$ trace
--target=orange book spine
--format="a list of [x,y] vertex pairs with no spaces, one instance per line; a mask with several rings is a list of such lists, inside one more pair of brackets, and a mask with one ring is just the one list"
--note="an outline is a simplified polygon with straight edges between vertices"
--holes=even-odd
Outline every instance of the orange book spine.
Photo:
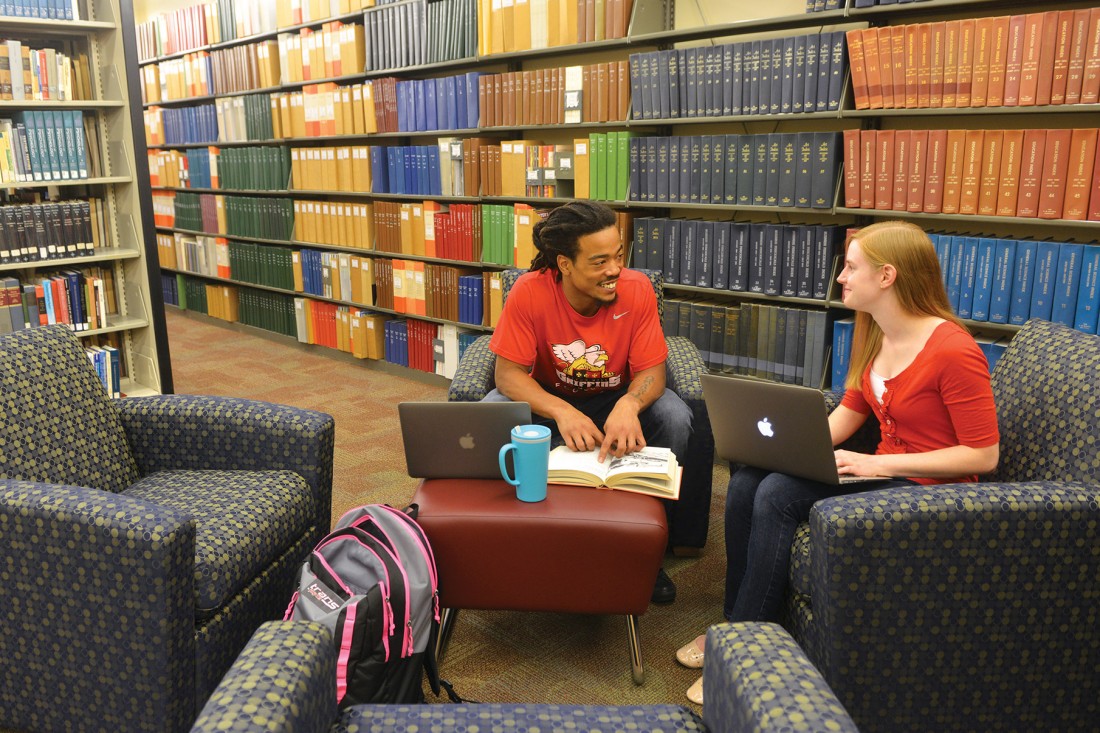
[[1019,98],[1021,86],[1022,66],[1026,42],[1026,27],[1028,15],[1016,15],[1011,18],[1007,40],[1008,44],[1006,54],[1004,92],[1003,106],[1019,106]]
[[917,108],[929,108],[930,92],[931,70],[931,23],[922,23],[917,25],[918,43],[917,70]]
[[973,19],[960,20],[959,31],[959,41],[956,107],[972,107],[972,93],[973,63],[975,44],[974,38],[976,25]]
[[893,182],[894,168],[893,163],[895,130],[878,130],[876,134],[875,189],[874,206],[875,210],[892,210]]
[[1086,8],[1073,11],[1069,62],[1067,71],[1066,104],[1076,104],[1080,102],[1082,85],[1088,45],[1088,34],[1090,18],[1090,10]]
[[896,211],[906,211],[909,186],[910,159],[912,148],[912,131],[906,130],[897,130],[894,134],[894,143],[893,162],[894,166],[893,179],[892,209]]
[[1011,21],[1009,16],[994,17],[992,22],[987,97],[986,106],[995,107],[1004,106],[1004,94],[1008,45],[1008,39]]
[[971,80],[971,90],[970,107],[985,107],[988,101],[989,71],[993,25],[994,19],[989,17],[977,19],[975,23],[973,64]]
[[944,23],[944,38],[942,82],[942,107],[951,108],[958,106],[956,102],[957,97],[959,43],[959,20],[951,20]]
[[1087,217],[1088,221],[1100,221],[1100,155],[1096,155],[1092,175],[1091,193],[1089,199],[1089,207]]
[[[893,108],[906,108],[906,83],[905,42],[906,32],[904,26],[891,26],[892,70],[892,86]],[[880,38],[880,47],[882,42]]]
[[907,173],[908,183],[908,189],[906,195],[906,210],[912,213],[923,212],[925,188],[925,172],[928,154],[929,130],[912,130],[911,134],[909,158],[909,169]]
[[1070,142],[1068,171],[1062,217],[1064,219],[1081,221],[1087,218],[1097,144],[1097,128],[1073,129]]
[[983,138],[977,213],[984,216],[995,216],[999,189],[999,177],[1001,164],[1004,132],[1000,130],[986,130]]
[[943,184],[943,194],[941,211],[945,214],[958,214],[959,210],[963,170],[965,158],[964,150],[966,134],[966,130],[947,130]]
[[1042,129],[1029,129],[1024,131],[1023,145],[1019,181],[1019,190],[1016,206],[1016,215],[1020,217],[1036,217],[1038,213],[1038,207],[1046,139],[1046,131]]
[[929,70],[929,107],[939,108],[944,106],[944,78],[946,22],[940,21],[930,23]]
[[869,107],[873,109],[883,109],[883,99],[881,73],[882,73],[879,57],[878,28],[867,28],[862,31],[865,72],[867,80]]
[[868,83],[865,62],[863,39],[863,31],[859,29],[846,31],[846,37],[849,55],[849,67],[852,83],[854,102],[856,109],[869,109]]
[[1058,219],[1062,216],[1070,157],[1070,145],[1072,129],[1051,129],[1046,131],[1046,144],[1044,154],[1038,210],[1038,217],[1042,219]]
[[966,130],[963,152],[963,162],[958,213],[970,215],[976,214],[980,184],[982,147],[985,130]]
[[928,130],[927,158],[924,171],[924,213],[941,213],[943,204],[946,161],[948,142],[948,130]]
[[1082,82],[1081,103],[1088,104],[1096,104],[1100,98],[1100,7],[1095,7],[1090,10],[1089,26],[1087,40],[1087,50]]
[[891,26],[877,28],[880,75],[884,109],[893,109],[899,106],[895,100],[892,42],[893,36]]
[[844,148],[844,192],[845,208],[860,208],[860,129],[846,129],[842,132]]
[[1048,11],[1043,14],[1042,32],[1040,38],[1040,51],[1036,85],[1035,102],[1036,106],[1045,106],[1051,104],[1051,100],[1053,88],[1053,78],[1057,48],[1057,40],[1059,31],[1060,11]]
[[905,63],[905,108],[916,108],[918,104],[918,99],[919,33],[917,24],[904,26]]
[[875,198],[875,176],[876,130],[861,130],[860,135],[860,208],[873,209]]
[[1065,10],[1057,13],[1057,18],[1053,57],[1051,65],[1051,83],[1049,104],[1060,105],[1065,103],[1070,57],[1073,35],[1073,28],[1074,10]]
[[995,215],[1000,216],[1016,216],[1016,205],[1019,189],[1019,180],[1022,158],[1024,134],[1024,130],[1005,130],[1003,135],[999,182]]

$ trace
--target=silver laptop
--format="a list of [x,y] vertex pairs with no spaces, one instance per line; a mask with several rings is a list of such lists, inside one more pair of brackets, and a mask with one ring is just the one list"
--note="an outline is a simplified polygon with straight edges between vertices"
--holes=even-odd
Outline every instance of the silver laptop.
[[702,374],[702,387],[718,455],[732,463],[740,463],[833,485],[885,480],[889,477],[838,476],[824,399],[821,392],[813,388],[753,379]]
[[397,405],[409,477],[422,478],[501,478],[498,457],[500,447],[510,440],[510,431],[514,426],[531,423],[530,405],[525,402],[402,402]]

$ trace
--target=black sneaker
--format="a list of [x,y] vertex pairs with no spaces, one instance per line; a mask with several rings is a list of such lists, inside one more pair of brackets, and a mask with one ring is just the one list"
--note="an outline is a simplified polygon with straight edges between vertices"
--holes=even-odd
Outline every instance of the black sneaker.
[[658,573],[650,602],[657,604],[668,604],[674,602],[676,595],[676,587],[674,583],[662,567]]

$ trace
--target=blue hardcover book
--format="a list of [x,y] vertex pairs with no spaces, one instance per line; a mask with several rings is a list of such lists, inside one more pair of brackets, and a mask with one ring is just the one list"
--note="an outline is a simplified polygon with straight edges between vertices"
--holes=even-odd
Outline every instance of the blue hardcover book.
[[757,293],[763,293],[765,284],[765,269],[767,257],[767,248],[768,232],[766,227],[775,225],[755,224],[750,224],[748,271],[748,280],[747,291]]
[[695,269],[695,279],[694,284],[699,287],[712,288],[714,264],[714,223],[707,221],[695,221],[697,258]]
[[[633,269],[649,269],[647,265],[648,243],[648,232],[652,221],[651,217],[636,217],[633,222],[633,228],[629,251],[630,258],[629,267]],[[660,269],[659,266],[652,269]]]
[[835,203],[841,151],[841,132],[814,132],[813,165],[811,187],[811,208],[828,209],[833,207]]
[[664,225],[664,278],[667,283],[680,283],[681,231],[682,220],[668,219]]
[[978,238],[977,243],[977,254],[971,311],[971,319],[977,321],[988,321],[993,283],[993,264],[995,244],[995,240],[987,238]]
[[767,161],[764,205],[771,206],[778,206],[780,181],[780,168],[783,137],[782,133],[768,133],[766,142],[767,148]]
[[964,270],[963,259],[965,237],[957,236],[951,236],[949,249],[950,261],[947,278],[947,295],[950,304],[955,313],[959,314],[962,274]]
[[629,200],[635,201],[642,200],[644,196],[641,190],[642,169],[641,154],[646,145],[647,138],[636,138],[630,138],[629,145],[629,163],[630,167],[629,182],[629,191],[628,196]]
[[631,98],[630,120],[638,120],[643,118],[642,104],[641,83],[642,75],[641,66],[644,62],[642,58],[646,54],[638,53],[633,53],[628,56],[628,60],[630,80],[630,86],[632,91]]
[[[768,102],[768,114],[779,114],[781,109],[783,84],[783,63],[785,39],[777,38],[771,40],[771,67],[770,88]],[[762,79],[762,84],[767,81]]]
[[424,100],[424,109],[423,130],[437,130],[441,129],[438,119],[437,98],[435,91],[435,81],[431,79],[426,80],[417,80],[417,85],[419,97]]
[[750,246],[749,241],[752,225],[738,222],[730,222],[730,243],[728,289],[732,291],[747,291],[748,266]]
[[1088,333],[1097,333],[1098,317],[1100,310],[1100,290],[1098,276],[1100,272],[1100,247],[1094,246],[1089,246],[1084,248],[1082,255],[1081,268],[1081,274],[1073,328]]
[[970,319],[972,315],[973,300],[975,285],[978,250],[978,240],[974,237],[966,237],[962,239],[961,258],[961,270],[959,288],[959,302],[955,313],[961,318]]
[[726,135],[711,135],[710,139],[711,151],[711,173],[709,189],[709,204],[724,204],[724,186],[727,172],[726,153]]
[[480,112],[478,89],[479,88],[481,72],[472,71],[467,73],[462,77],[456,77],[455,83],[456,87],[464,85],[464,106],[459,110],[465,110],[465,115],[462,124],[466,129],[477,128]]
[[762,41],[755,40],[745,42],[744,58],[743,62],[744,70],[744,82],[742,108],[742,115],[761,115],[760,104],[760,72],[762,52]]
[[1034,275],[1032,285],[1030,317],[1051,320],[1054,294],[1056,284],[1059,243],[1049,242],[1038,242],[1036,251]]
[[452,86],[455,92],[454,104],[456,112],[456,125],[460,128],[464,126],[471,127],[468,124],[471,111],[471,103],[476,113],[478,106],[478,101],[476,82],[474,88],[473,99],[471,100],[467,84],[463,83],[462,78],[456,78],[456,82]]
[[781,207],[794,207],[797,175],[797,157],[798,137],[797,133],[780,133],[780,139],[777,205]]
[[[667,197],[667,201],[675,203],[680,201],[680,179],[681,175],[680,142],[676,137],[661,138],[667,142],[668,157],[667,176],[667,184],[668,188]],[[658,154],[660,151],[660,142],[658,148]]]
[[[765,39],[760,42],[758,54],[758,76],[755,85],[757,92],[757,114],[764,115],[771,114],[773,91],[772,79],[773,75],[773,62],[774,58],[773,47],[774,43],[778,41],[781,49],[782,39]],[[774,95],[777,99],[781,92],[780,88],[774,88]]]
[[807,35],[801,35],[794,38],[793,67],[791,98],[791,112],[797,114],[804,112],[804,106],[806,67]]
[[1016,257],[1012,289],[1012,296],[1009,314],[1009,323],[1015,325],[1022,325],[1029,319],[1034,277],[1034,270],[1037,253],[1037,242],[1017,240],[1016,245]]
[[769,134],[758,134],[750,136],[753,148],[751,206],[764,206],[766,201],[767,187],[768,155],[768,142]]
[[795,297],[797,292],[797,285],[799,262],[799,227],[785,225],[780,229],[782,257],[780,275],[779,294],[788,297]]
[[741,134],[738,138],[737,172],[736,191],[736,205],[741,206],[747,206],[752,204],[752,194],[754,186],[754,176],[755,136],[750,134]]
[[[673,118],[678,118],[684,115],[681,106],[681,91],[682,79],[681,54],[675,49],[670,49],[667,54],[662,52],[659,59],[668,71],[668,92],[669,108],[668,117]],[[662,92],[662,105],[664,97]]]
[[711,224],[713,230],[712,235],[713,246],[712,257],[713,267],[710,287],[723,290],[727,289],[729,281],[730,233],[730,222],[719,221]]
[[698,202],[702,204],[711,204],[711,191],[713,156],[713,144],[717,136],[709,135],[699,136],[700,145],[699,166],[698,174],[699,184]]
[[831,388],[835,390],[843,389],[850,361],[851,341],[854,328],[854,318],[845,318],[833,321],[833,344],[832,355]]
[[795,178],[794,203],[796,208],[811,208],[814,142],[812,132],[800,132],[795,134],[796,173]]
[[[650,139],[655,140],[654,151],[657,159],[655,180],[656,202],[668,202],[670,198],[670,173],[670,147],[678,147],[678,143],[669,137],[664,136]],[[630,141],[632,153],[634,137]],[[678,171],[675,177],[678,183]]]
[[653,117],[659,119],[667,119],[671,117],[670,105],[671,101],[670,80],[670,57],[675,55],[675,51],[665,50],[657,51],[657,85],[656,106]]
[[841,250],[844,237],[844,231],[842,227],[828,226],[815,227],[815,238],[813,284],[813,298],[821,300],[826,298],[833,282],[832,274],[834,269],[834,261]]
[[647,251],[646,262],[649,269],[661,271],[665,281],[669,281],[669,277],[665,269],[665,256],[664,252],[665,240],[664,230],[667,220],[662,218],[650,219],[647,235]]
[[438,146],[431,146],[426,148],[426,154],[428,161],[428,172],[429,194],[435,196],[442,196],[442,188],[441,165]]
[[796,40],[793,36],[782,39],[782,68],[779,113],[786,114],[793,112],[794,66],[794,52]]
[[818,71],[819,63],[819,47],[825,34],[815,33],[806,36],[805,60],[804,68],[805,72],[805,78],[803,86],[803,112],[816,112],[817,91],[819,75]]
[[745,77],[745,58],[747,42],[738,42],[730,44],[731,52],[731,88],[729,93],[730,99],[730,115],[734,116],[746,114],[745,99],[746,92]]
[[[815,110],[820,112],[828,110],[828,94],[830,79],[829,79],[831,59],[833,51],[832,46],[832,40],[833,34],[829,32],[821,32],[818,44],[818,52],[819,58],[817,71],[818,75],[817,85],[815,91]],[[811,111],[806,108],[806,112]]]
[[691,202],[692,179],[691,160],[692,140],[697,139],[690,136],[681,136],[672,138],[673,142],[679,141],[679,203],[687,203]]
[[[685,65],[684,74],[687,84],[685,116],[690,117],[699,116],[697,112],[699,101],[701,82],[700,78],[701,65],[697,62],[700,54],[700,49],[693,47],[684,49],[684,55],[682,59]],[[654,117],[659,113],[659,100],[654,111]]]
[[831,53],[828,84],[828,88],[826,92],[826,107],[828,111],[835,111],[839,109],[848,67],[848,61],[846,35],[844,31],[834,31],[831,35]]
[[726,205],[737,205],[737,183],[739,164],[738,160],[740,145],[739,140],[741,136],[734,134],[728,134],[724,136],[718,136],[718,144],[723,146],[722,161],[722,173],[721,200],[714,202]]
[[797,234],[796,240],[797,256],[797,273],[795,289],[795,297],[808,298],[813,298],[815,254],[816,226],[800,225],[795,227]]
[[1059,246],[1051,319],[1052,321],[1073,328],[1075,321],[1075,313],[1082,270],[1081,265],[1083,254],[1083,244],[1065,243]]
[[989,311],[989,322],[1004,324],[1008,323],[1009,311],[1011,305],[1012,285],[1015,268],[1016,240],[998,239],[995,243],[992,276],[992,284]]
[[425,131],[429,129],[428,119],[428,115],[425,84],[420,80],[414,80],[411,87],[411,91],[413,118],[414,125],[411,129],[417,131]]
[[684,285],[695,285],[696,279],[696,268],[699,257],[698,226],[700,222],[691,220],[685,220],[680,223],[680,267],[678,283]]
[[729,116],[733,114],[733,48],[734,44],[728,43],[719,46],[721,57],[721,75],[720,90],[721,102],[718,114],[722,116]]

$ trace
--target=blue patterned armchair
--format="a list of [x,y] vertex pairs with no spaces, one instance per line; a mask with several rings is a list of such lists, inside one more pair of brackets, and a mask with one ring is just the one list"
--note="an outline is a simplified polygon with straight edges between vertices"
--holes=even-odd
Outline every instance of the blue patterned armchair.
[[708,635],[706,659],[707,701],[702,720],[691,711],[676,705],[596,706],[537,704],[496,704],[360,705],[338,712],[335,700],[335,652],[329,631],[319,625],[303,622],[271,622],[261,626],[209,699],[191,733],[351,733],[356,730],[395,733],[414,731],[506,730],[512,733],[544,733],[548,731],[634,731],[638,733],[706,732],[725,733],[778,733],[797,730],[855,733],[855,726],[798,645],[777,625],[727,624],[713,628]]
[[[814,506],[809,522],[801,527],[793,548],[785,623],[863,731],[1095,730],[1100,711],[1100,471],[1100,337],[1033,319],[1018,332],[996,367],[992,379],[1001,436],[999,467],[981,483],[889,489],[827,499]],[[861,444],[856,449],[872,447],[876,424]]]
[[[666,364],[666,385],[686,403],[693,413],[693,434],[688,453],[681,461],[684,468],[682,485],[694,487],[692,491],[684,493],[678,501],[666,503],[669,523],[669,545],[675,548],[701,548],[706,544],[712,486],[714,446],[709,417],[703,400],[700,376],[707,369],[697,349],[686,337],[672,336],[666,338],[669,352]],[[495,355],[488,349],[490,336],[483,336],[474,341],[465,351],[449,389],[448,399],[452,401],[479,401],[494,388]],[[658,271],[639,270],[650,278],[656,293],[659,313],[663,313],[664,303],[662,274]],[[512,285],[525,270],[512,269],[502,272],[502,298],[506,299]]]
[[61,326],[37,328],[0,337],[0,690],[0,727],[41,731],[185,731],[256,628],[265,621],[281,617],[290,598],[297,565],[330,526],[334,423],[329,415],[265,403],[234,399],[177,395],[110,400],[76,337]]

